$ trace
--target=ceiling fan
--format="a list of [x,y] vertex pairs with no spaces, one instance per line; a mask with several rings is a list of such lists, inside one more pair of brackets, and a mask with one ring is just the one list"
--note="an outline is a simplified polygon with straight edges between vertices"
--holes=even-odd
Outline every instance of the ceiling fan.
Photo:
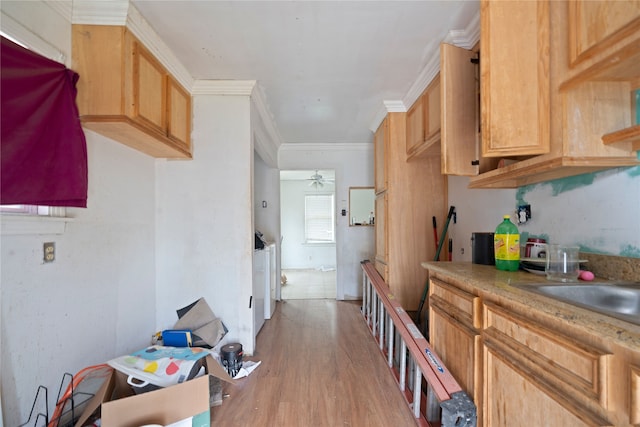
[[321,187],[323,187],[325,183],[334,182],[334,180],[332,179],[327,179],[322,176],[319,173],[317,169],[314,174],[310,177],[311,178],[306,179],[310,181],[309,186],[312,186],[316,188]]

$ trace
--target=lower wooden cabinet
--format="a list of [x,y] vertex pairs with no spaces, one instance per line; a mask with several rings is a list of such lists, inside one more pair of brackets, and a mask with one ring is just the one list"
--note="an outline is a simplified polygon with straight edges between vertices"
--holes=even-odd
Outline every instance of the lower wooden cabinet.
[[585,328],[569,327],[561,317],[544,315],[528,306],[508,302],[458,279],[431,274],[429,280],[429,337],[432,347],[477,406],[479,426],[494,427],[540,426],[606,426],[627,427],[640,425],[640,349],[621,346]]
[[481,337],[480,332],[474,325],[474,319],[478,319],[480,305],[479,297],[435,280],[431,280],[429,288],[429,341],[447,367],[467,394],[473,399],[478,409],[478,421],[481,417],[482,399],[481,355]]
[[611,376],[610,353],[546,327],[529,318],[522,316],[493,303],[484,302],[483,352],[484,398],[487,403],[484,413],[484,426],[513,426],[522,425],[605,426],[613,425],[598,413],[597,407],[608,408],[606,379]]
[[528,372],[519,367],[517,359],[505,358],[503,354],[485,345],[484,353],[486,377],[485,382],[485,391],[484,425],[493,427],[536,426],[570,426],[574,427],[591,426],[605,426],[614,425],[597,418],[591,418],[588,413],[576,413],[566,409],[564,404],[557,401],[563,396],[551,393],[532,380],[534,372]]
[[630,420],[632,424],[636,425],[640,424],[640,366],[629,365],[629,393],[631,405],[630,412]]

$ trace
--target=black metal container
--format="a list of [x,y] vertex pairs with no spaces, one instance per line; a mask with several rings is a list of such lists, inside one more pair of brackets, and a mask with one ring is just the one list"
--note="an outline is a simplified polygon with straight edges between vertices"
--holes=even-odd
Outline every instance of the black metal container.
[[222,365],[225,367],[228,373],[231,377],[235,377],[242,366],[242,358],[243,354],[242,345],[238,343],[232,343],[230,344],[224,345],[221,349],[220,353]]
[[494,232],[473,232],[471,237],[472,257],[472,263],[488,265],[495,265],[494,244]]

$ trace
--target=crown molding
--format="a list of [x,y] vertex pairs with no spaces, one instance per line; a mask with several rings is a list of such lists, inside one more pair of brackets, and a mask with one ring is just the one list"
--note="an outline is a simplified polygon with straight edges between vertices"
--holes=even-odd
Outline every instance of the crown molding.
[[127,0],[111,0],[107,1],[99,0],[74,0],[72,5],[71,24],[109,25],[126,26],[144,45],[185,89],[190,92],[194,83],[194,79],[187,70],[134,6]]
[[277,169],[277,156],[278,150],[271,142],[271,140],[264,127],[259,125],[253,125],[254,143],[254,149],[260,156],[267,166]]
[[107,1],[83,0],[73,0],[71,24],[115,25],[125,26],[129,9],[129,0],[111,0]]
[[467,49],[472,49],[476,45],[480,38],[480,16],[477,12],[464,30],[450,30],[444,42]]
[[389,112],[406,112],[407,108],[402,100],[384,100],[383,103],[388,113]]
[[67,22],[72,23],[73,3],[71,0],[60,1],[62,0],[45,0],[44,3],[65,19]]
[[249,96],[252,94],[256,85],[256,80],[196,80],[192,86],[192,95],[226,95]]
[[43,56],[52,60],[66,65],[66,55],[60,50],[36,34],[31,30],[21,24],[3,11],[1,11],[0,16],[1,27],[2,31],[19,44]]
[[438,47],[426,65],[420,73],[417,79],[413,84],[403,99],[404,104],[410,106],[414,104],[416,100],[420,97],[426,88],[440,71],[440,50],[438,44]]
[[279,148],[283,143],[282,138],[275,124],[275,120],[269,108],[264,91],[261,85],[256,82],[251,98],[252,104],[256,111],[260,119],[261,127],[262,132],[259,135],[261,139],[260,142],[265,150],[269,152],[274,163],[269,165],[273,167],[277,167],[277,153]]
[[[415,81],[412,85],[402,101],[384,101],[385,108],[381,108],[376,114],[370,127],[371,132],[376,131],[386,116],[387,112],[402,112],[407,111],[406,105],[411,106],[416,101],[440,70],[440,50],[438,43],[438,47]],[[480,39],[480,16],[477,12],[466,27],[462,30],[450,30],[443,41],[466,49],[472,49]]]
[[163,65],[176,80],[190,93],[194,84],[194,79],[188,71],[177,58],[162,39],[158,35],[134,6],[130,5],[126,23],[127,27]]
[[374,134],[388,113],[393,112],[406,112],[407,110],[405,102],[400,100],[386,100],[382,102],[384,106],[378,110],[371,124],[370,129]]
[[387,110],[384,106],[380,108],[379,108],[374,117],[372,121],[370,126],[370,130],[374,133],[377,131],[380,125],[386,116],[387,114]]

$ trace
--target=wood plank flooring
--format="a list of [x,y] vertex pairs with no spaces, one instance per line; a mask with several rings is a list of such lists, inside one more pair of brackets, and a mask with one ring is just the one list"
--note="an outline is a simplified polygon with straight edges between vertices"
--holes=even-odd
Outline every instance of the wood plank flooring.
[[281,286],[281,297],[283,300],[316,299],[336,299],[336,270],[308,269],[287,269],[281,271],[287,278],[287,283]]
[[244,360],[261,360],[261,364],[250,376],[240,380],[237,385],[224,385],[223,393],[229,394],[221,406],[212,408],[212,426],[281,426],[285,427],[328,426],[399,427],[416,425],[410,410],[402,397],[382,355],[360,315],[360,302],[328,300],[295,300],[279,302],[274,317],[266,322],[257,338],[256,354]]

